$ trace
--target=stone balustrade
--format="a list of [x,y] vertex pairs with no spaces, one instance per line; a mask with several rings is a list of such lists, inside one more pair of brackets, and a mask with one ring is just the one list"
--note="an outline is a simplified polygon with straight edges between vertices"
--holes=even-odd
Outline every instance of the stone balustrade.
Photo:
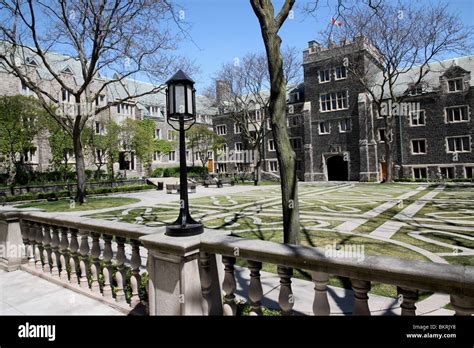
[[[311,274],[314,285],[314,299],[312,309],[314,315],[327,315],[331,313],[327,288],[330,276],[342,276],[351,280],[354,299],[353,315],[370,315],[369,292],[373,283],[396,285],[401,300],[401,315],[415,315],[419,290],[449,294],[456,315],[472,315],[474,311],[474,267],[423,262],[377,256],[366,256],[362,258],[327,257],[324,250],[312,247],[288,245],[273,242],[233,237],[223,231],[207,230],[199,236],[187,237],[169,237],[164,234],[164,229],[77,217],[53,217],[52,214],[35,212],[0,213],[0,243],[20,243],[24,250],[24,255],[0,259],[0,267],[10,269],[19,268],[105,302],[125,312],[145,313],[144,308],[148,308],[151,315],[237,315],[238,309],[236,298],[236,264],[238,260],[244,261],[250,272],[247,300],[251,315],[263,315],[262,301],[264,296],[262,288],[261,273],[264,264],[275,264],[280,281],[278,301],[282,315],[291,315],[298,296],[292,289],[293,269],[303,270]],[[146,293],[139,288],[145,271],[149,280]],[[17,266],[7,268],[8,263]]]
[[263,263],[276,264],[280,281],[279,306],[283,315],[290,315],[297,297],[293,295],[291,284],[293,269],[305,270],[312,274],[314,285],[314,294],[313,311],[314,315],[329,315],[331,311],[329,304],[327,286],[330,275],[350,278],[354,297],[353,315],[370,315],[368,301],[371,284],[375,282],[397,286],[401,301],[401,315],[415,315],[419,290],[450,294],[451,305],[457,315],[472,315],[474,311],[474,267],[468,266],[440,264],[378,256],[366,256],[362,261],[358,258],[347,258],[327,257],[324,250],[312,247],[288,245],[266,241],[223,236],[202,239],[200,250],[210,257],[215,254],[222,255],[225,272],[223,284],[223,315],[236,315],[235,290],[236,292],[235,267],[237,259],[246,260],[250,273],[250,283],[247,297],[251,315],[261,315],[263,294],[260,274]]
[[[49,214],[43,213],[9,213],[0,215],[0,222],[9,216],[11,222],[15,216],[21,228],[21,237],[25,250],[25,263],[21,269],[46,279],[66,286],[81,293],[105,302],[126,313],[136,308],[138,304],[147,302],[146,292],[140,289],[142,273],[146,270],[146,252],[138,238],[154,231],[142,226],[136,226],[128,224],[113,223],[85,218],[68,218],[53,217]],[[146,306],[141,306],[141,312],[145,311]]]

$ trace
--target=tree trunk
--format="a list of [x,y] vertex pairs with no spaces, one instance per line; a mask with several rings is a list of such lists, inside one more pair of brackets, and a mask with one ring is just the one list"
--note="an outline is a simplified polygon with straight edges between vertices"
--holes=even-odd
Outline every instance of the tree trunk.
[[14,157],[14,155],[10,155],[10,158],[8,168],[8,173],[7,186],[9,186],[11,190],[12,195],[14,195],[14,191],[13,187],[15,186],[16,176],[16,167]]
[[386,171],[386,175],[385,182],[392,182],[393,180],[392,165],[392,145],[390,141],[386,141],[385,144],[385,149]]
[[269,110],[278,160],[281,180],[283,220],[284,243],[295,244],[299,244],[299,232],[300,228],[296,168],[296,156],[290,142],[286,124],[286,81],[283,68],[283,61],[281,53],[281,39],[278,34],[278,30],[286,17],[294,2],[291,0],[286,0],[284,5],[285,13],[280,13],[277,20],[274,16],[274,10],[271,1],[260,1],[252,0],[251,3],[255,13],[259,19],[262,35],[266,50],[271,84]]
[[95,174],[95,178],[96,180],[100,180],[100,172],[103,165],[104,164],[100,161],[99,160],[100,164],[95,166],[97,167],[97,169]]
[[80,120],[79,115],[75,123],[73,133],[73,142],[74,150],[76,165],[77,185],[77,189],[76,200],[79,204],[83,204],[85,202],[86,192],[86,182],[85,167],[85,163],[82,145],[81,139]]
[[393,122],[394,116],[386,116],[385,119],[385,147],[384,145],[385,155],[386,173],[385,182],[390,183],[388,182],[393,182],[392,161],[392,143],[394,139],[394,136],[392,131],[393,127]]
[[109,178],[109,179],[113,181],[114,179],[114,161],[112,157],[113,156],[107,156],[109,157],[106,161],[106,165]]
[[256,153],[257,157],[254,171],[254,185],[257,186],[258,186],[261,180],[261,161],[262,163],[260,151],[257,150]]

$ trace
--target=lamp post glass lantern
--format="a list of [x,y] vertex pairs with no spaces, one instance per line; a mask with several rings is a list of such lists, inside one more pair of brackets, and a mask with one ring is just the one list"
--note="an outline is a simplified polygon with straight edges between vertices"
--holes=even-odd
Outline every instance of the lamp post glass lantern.
[[192,219],[189,212],[187,172],[185,133],[196,121],[195,96],[194,81],[189,78],[182,70],[179,70],[171,79],[167,81],[166,97],[167,107],[167,121],[173,129],[179,132],[179,147],[180,169],[180,184],[179,188],[180,194],[180,210],[179,215],[176,221],[166,227],[166,234],[170,236],[189,236],[199,234],[203,232],[203,225]]

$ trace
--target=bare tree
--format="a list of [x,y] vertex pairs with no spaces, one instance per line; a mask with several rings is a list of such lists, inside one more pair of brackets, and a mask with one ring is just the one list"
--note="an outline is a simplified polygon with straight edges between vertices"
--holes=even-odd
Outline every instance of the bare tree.
[[338,0],[336,19],[342,23],[335,31],[332,25],[324,37],[329,42],[333,40],[344,40],[348,38],[359,38],[359,42],[372,52],[373,64],[367,64],[367,61],[353,57],[345,57],[344,62],[348,70],[359,82],[372,101],[374,110],[384,121],[385,132],[383,140],[385,144],[386,182],[393,181],[392,164],[395,137],[394,132],[396,117],[409,116],[394,112],[395,107],[402,111],[401,105],[413,90],[423,90],[427,74],[431,71],[430,62],[441,58],[447,54],[459,53],[464,54],[469,50],[469,40],[472,35],[472,29],[464,26],[458,17],[450,12],[447,4],[414,5],[410,2],[399,0],[395,3],[382,1],[367,0],[360,2],[346,2]]
[[[241,59],[237,59],[232,62],[223,65],[217,75],[215,82],[224,84],[226,90],[216,100],[218,108],[224,113],[230,115],[243,137],[254,154],[254,181],[257,186],[261,178],[261,169],[264,140],[271,131],[271,127],[266,127],[269,123],[270,81],[266,54],[249,53]],[[297,83],[300,76],[301,68],[300,55],[295,47],[286,47],[282,53],[284,74],[287,84]]]
[[[21,83],[32,90],[49,114],[73,139],[77,176],[77,199],[81,204],[85,199],[85,164],[81,134],[88,120],[109,108],[145,95],[159,92],[164,87],[156,83],[171,72],[175,64],[182,63],[172,55],[176,41],[182,37],[181,25],[176,10],[167,0],[113,0],[109,1],[69,0],[52,1],[12,0],[0,0],[0,68],[20,79]],[[151,83],[148,89],[139,88],[130,78],[148,79]],[[114,98],[104,105],[96,102],[106,94],[113,94]],[[51,105],[59,105],[67,100],[68,106],[58,108],[59,114]],[[69,71],[58,71],[58,65],[69,65]],[[34,73],[36,69],[43,69],[42,77]],[[52,90],[51,85],[59,85],[60,91]],[[170,23],[176,24],[177,30],[173,31]],[[34,65],[30,64],[32,59],[36,60]],[[61,57],[53,52],[61,52]],[[76,105],[70,109],[70,104]]]
[[300,225],[299,220],[298,187],[296,171],[296,155],[291,145],[287,129],[286,98],[286,82],[281,46],[281,39],[278,33],[293,7],[295,0],[286,0],[276,16],[273,5],[271,0],[250,0],[251,5],[259,21],[266,52],[270,83],[269,116],[271,120],[280,173],[282,194],[283,223],[284,243],[298,244]]

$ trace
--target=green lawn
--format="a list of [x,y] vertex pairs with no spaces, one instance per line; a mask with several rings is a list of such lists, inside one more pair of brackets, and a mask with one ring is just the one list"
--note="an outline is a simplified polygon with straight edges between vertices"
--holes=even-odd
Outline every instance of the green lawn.
[[[424,255],[407,247],[397,245],[388,241],[369,237],[370,233],[412,204],[420,204],[420,199],[435,188],[427,185],[383,184],[350,184],[319,183],[300,185],[299,190],[301,221],[301,245],[324,247],[330,245],[352,245],[363,246],[364,255],[379,255],[430,262]],[[448,187],[425,205],[413,218],[403,221],[404,225],[390,239],[418,247],[432,253],[450,253],[439,256],[453,264],[474,265],[474,256],[451,254],[454,248],[458,246],[474,249],[473,241],[460,237],[437,233],[437,230],[452,232],[462,235],[473,236],[474,232],[474,187],[465,185],[454,188]],[[281,194],[278,186],[233,194],[226,194],[190,199],[191,216],[200,221],[208,228],[230,230],[234,235],[245,238],[266,240],[281,243],[283,239],[283,219],[281,213]],[[92,215],[96,218],[154,226],[161,226],[173,221],[178,214],[178,203],[164,203],[149,207],[143,207],[127,210],[120,209]],[[396,204],[373,217],[364,214],[387,202],[396,203],[395,199],[409,192],[416,193],[403,201],[403,205]],[[398,293],[395,286],[373,283],[371,293],[396,298]],[[440,241],[453,246],[452,248],[417,239],[409,234],[420,229],[433,231],[420,235],[433,241]],[[350,288],[350,280],[333,275],[330,279],[330,285]],[[312,276],[304,270],[295,270],[295,277],[310,280]],[[350,221],[362,224],[348,231],[338,227]],[[276,273],[276,265],[264,264],[263,270]],[[425,298],[430,293],[420,293],[420,299]],[[239,260],[239,265],[245,265],[247,260]],[[425,215],[433,213],[442,213],[437,216]],[[421,185],[423,189],[415,191]],[[434,226],[422,227],[425,224]],[[455,229],[462,226],[462,230]]]
[[19,208],[36,208],[43,209],[47,212],[60,212],[81,211],[101,209],[106,208],[117,207],[127,205],[139,202],[140,200],[135,198],[115,197],[108,197],[104,198],[100,197],[91,197],[87,198],[87,202],[81,205],[77,204],[71,205],[71,200],[67,199],[62,199],[55,201],[50,201],[30,203],[17,206]]
[[[407,234],[416,230],[414,228],[406,227],[402,227],[392,238],[392,239],[407,243],[416,246],[434,253],[448,253],[453,251],[453,248],[449,248],[445,247],[435,244],[419,240],[415,238],[410,236],[411,235]],[[423,234],[424,237],[429,237],[431,236]]]
[[[278,185],[279,187],[280,183],[279,182],[269,181],[260,181],[259,184],[259,186],[265,185],[263,186],[270,185]],[[236,185],[241,185],[250,186],[254,186],[254,182],[252,181],[253,182],[248,181],[244,181],[244,182],[239,181],[234,184]]]

